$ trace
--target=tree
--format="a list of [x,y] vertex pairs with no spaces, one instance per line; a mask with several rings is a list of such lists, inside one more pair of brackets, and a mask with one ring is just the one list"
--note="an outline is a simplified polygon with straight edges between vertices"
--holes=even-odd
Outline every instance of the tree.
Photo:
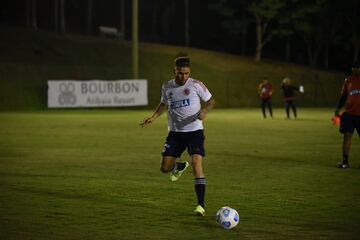
[[37,10],[36,12],[37,6],[37,1],[35,0],[27,0],[26,3],[26,24],[27,26],[31,26],[34,30],[37,30],[38,29],[37,20]]
[[248,9],[251,14],[255,17],[256,27],[256,44],[255,57],[255,61],[259,62],[261,59],[262,50],[265,45],[271,40],[273,34],[271,30],[268,28],[271,21],[275,19],[278,14],[280,9],[285,5],[284,1],[278,0],[256,0],[258,1],[253,1],[250,5]]
[[125,38],[125,11],[126,13],[125,8],[125,0],[121,0],[121,13],[120,26],[120,30],[122,34],[123,38]]
[[151,37],[152,41],[157,42],[159,41],[158,26],[158,18],[160,9],[159,2],[160,1],[154,1],[152,5],[151,23]]
[[92,35],[92,27],[93,11],[93,0],[88,0],[87,10],[86,21],[86,32],[88,36]]
[[317,66],[319,57],[322,50],[323,50],[328,37],[328,30],[326,27],[326,20],[322,17],[318,17],[323,15],[325,10],[324,6],[326,6],[328,0],[317,0],[309,2],[297,1],[293,1],[298,3],[298,4],[294,13],[294,26],[295,30],[300,37],[304,40],[307,49],[308,61],[309,65],[313,67]]
[[208,5],[208,10],[215,12],[219,15],[223,17],[224,19],[221,25],[224,30],[229,34],[233,36],[240,36],[241,40],[240,47],[240,51],[242,55],[245,55],[247,47],[247,41],[248,27],[250,22],[248,19],[248,7],[251,1],[251,0],[240,1],[234,0],[233,1],[229,0],[221,0]]
[[291,1],[287,1],[285,6],[280,11],[277,18],[278,24],[276,29],[272,31],[272,34],[280,38],[280,40],[285,40],[285,45],[284,43],[285,51],[285,58],[287,61],[291,61],[291,40],[293,36],[295,33],[294,26],[294,22],[296,21],[294,12],[293,7],[292,9],[295,0]]
[[350,26],[349,27],[348,30],[350,34],[349,41],[353,49],[353,53],[352,60],[354,62],[359,60],[360,48],[360,4],[358,0],[353,0],[348,2],[347,3],[347,7],[346,5],[348,11],[344,11],[349,14],[345,14],[346,20],[346,25]]
[[184,43],[185,41],[185,46],[188,47],[189,47],[190,42],[189,25],[189,0],[184,0],[185,15],[184,32],[185,39]]
[[[330,47],[342,42],[341,39],[341,31],[342,25],[340,19],[342,19],[341,15],[340,15],[338,10],[339,10],[337,5],[333,3],[331,5],[330,3],[323,6],[322,12],[322,16],[321,20],[322,24],[322,29],[326,29],[326,31],[323,31],[324,36],[323,41],[324,39],[323,57],[324,55],[324,66],[327,70],[329,67],[329,57]],[[345,4],[341,3],[341,7]]]
[[171,33],[170,22],[171,24],[171,19],[175,13],[176,11],[176,5],[175,1],[172,1],[168,4],[167,4],[165,8],[162,12],[161,20],[161,24],[162,34],[166,36],[170,35]]
[[58,21],[59,5],[59,0],[54,0],[54,29],[55,33],[58,33],[58,24],[59,26]]
[[65,16],[65,0],[60,0],[60,31],[63,35],[64,34],[66,33]]

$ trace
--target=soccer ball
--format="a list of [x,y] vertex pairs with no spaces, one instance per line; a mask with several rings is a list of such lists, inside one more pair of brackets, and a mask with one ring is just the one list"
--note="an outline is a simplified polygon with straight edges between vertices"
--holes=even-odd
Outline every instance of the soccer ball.
[[238,223],[239,221],[239,216],[236,210],[227,206],[220,208],[217,212],[216,216],[216,220],[223,228],[228,229],[234,228]]

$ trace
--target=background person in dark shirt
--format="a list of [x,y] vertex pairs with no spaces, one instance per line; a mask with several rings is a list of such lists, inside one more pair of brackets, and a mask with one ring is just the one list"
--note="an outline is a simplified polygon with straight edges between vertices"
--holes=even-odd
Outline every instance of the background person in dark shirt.
[[291,81],[290,78],[285,77],[282,82],[281,89],[282,89],[285,103],[286,114],[288,119],[290,119],[290,106],[293,112],[294,118],[297,118],[297,112],[295,102],[295,92],[300,90],[299,89],[299,88],[295,86],[291,85]]

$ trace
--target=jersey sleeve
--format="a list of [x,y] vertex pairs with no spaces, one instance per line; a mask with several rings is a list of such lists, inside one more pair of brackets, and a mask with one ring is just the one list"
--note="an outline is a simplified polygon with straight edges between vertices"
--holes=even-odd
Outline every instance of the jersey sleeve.
[[299,91],[299,87],[293,86],[292,85],[292,89],[298,91]]
[[161,90],[161,102],[167,105],[168,104],[168,100],[166,94],[166,89],[165,84],[163,84]]
[[207,88],[201,81],[195,80],[194,83],[194,85],[197,90],[197,92],[202,101],[207,102],[212,96],[212,95]]

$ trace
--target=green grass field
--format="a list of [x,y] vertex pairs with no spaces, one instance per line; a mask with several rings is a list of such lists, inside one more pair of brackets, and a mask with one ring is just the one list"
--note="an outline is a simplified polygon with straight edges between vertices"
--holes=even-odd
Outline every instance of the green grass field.
[[[177,183],[170,183],[168,176],[159,171],[160,152],[167,132],[165,115],[152,125],[142,129],[137,125],[152,111],[108,110],[85,110],[0,113],[0,230],[0,239],[285,239],[360,239],[360,143],[358,135],[354,135],[350,160],[352,168],[343,170],[334,167],[341,156],[341,137],[336,126],[330,124],[332,109],[299,109],[299,120],[285,120],[284,109],[275,109],[275,119],[262,119],[260,109],[213,110],[205,121],[207,158],[203,161],[207,180],[207,193],[206,198],[207,216],[203,218],[192,216],[196,202],[191,171],[186,172]],[[215,223],[214,216],[218,208],[228,205],[238,210],[241,222],[234,230],[224,230]]]

